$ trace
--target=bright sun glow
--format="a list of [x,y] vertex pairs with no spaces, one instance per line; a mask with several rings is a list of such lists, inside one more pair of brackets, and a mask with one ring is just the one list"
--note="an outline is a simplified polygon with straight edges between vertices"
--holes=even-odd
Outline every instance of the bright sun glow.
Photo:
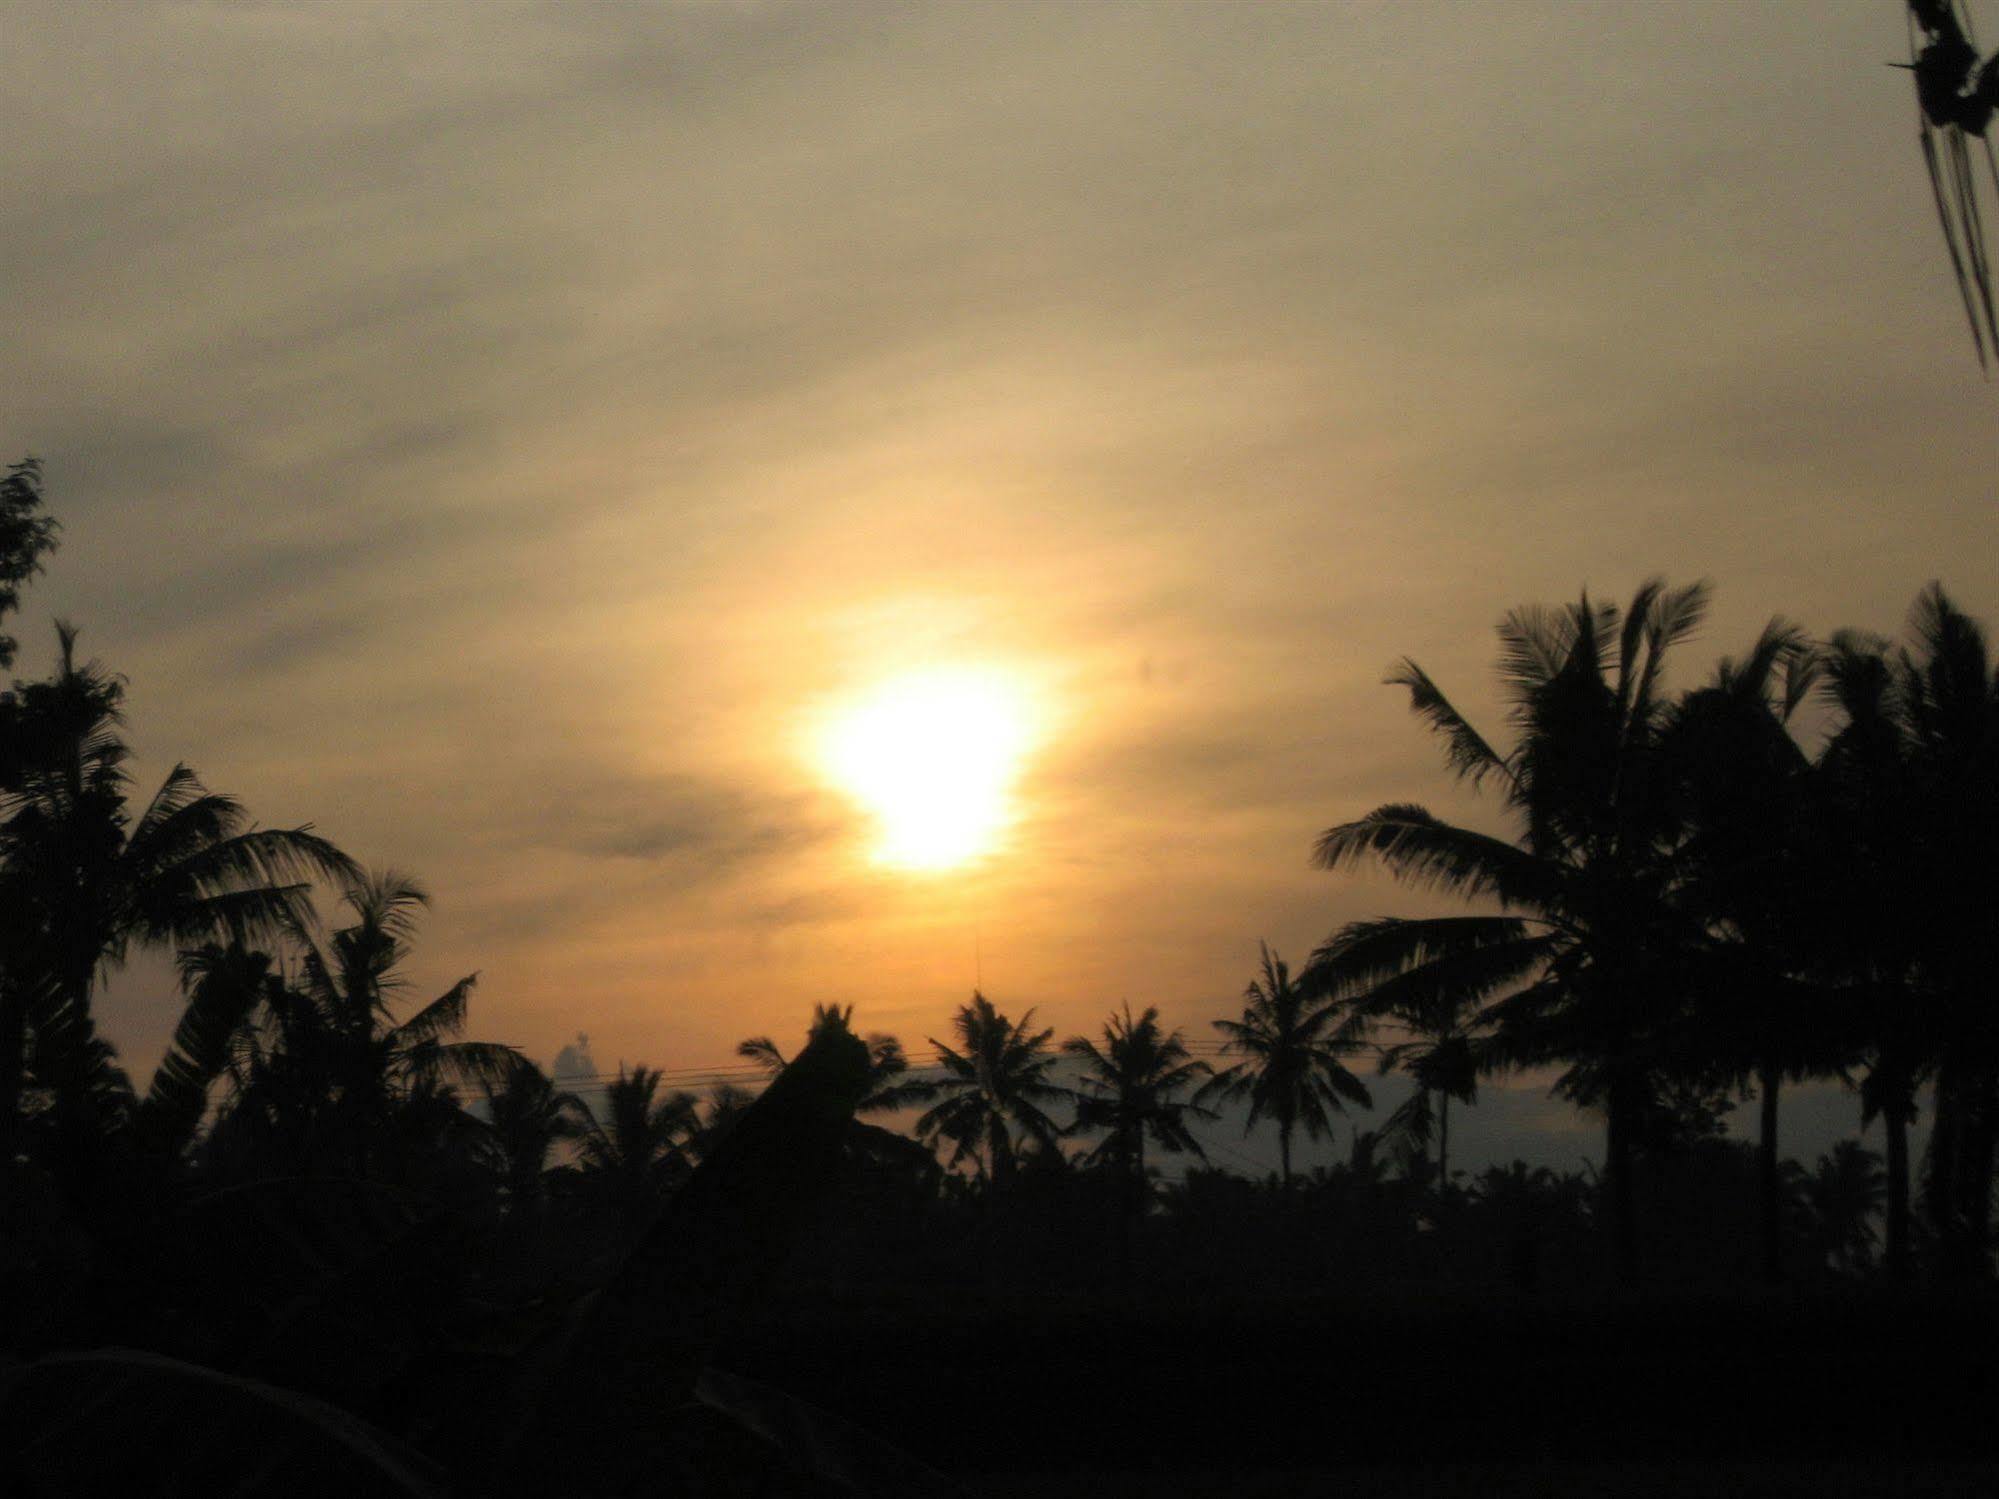
[[936,871],[956,866],[993,850],[1012,817],[1012,789],[1031,739],[1031,716],[1025,692],[1001,672],[969,668],[937,668],[890,679],[835,715],[825,735],[821,755],[831,778],[871,813],[879,826],[878,861],[910,869]]

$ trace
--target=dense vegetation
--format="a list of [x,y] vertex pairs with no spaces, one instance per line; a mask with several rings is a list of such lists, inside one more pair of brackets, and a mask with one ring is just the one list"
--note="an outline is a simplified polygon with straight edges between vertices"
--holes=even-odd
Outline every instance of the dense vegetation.
[[[766,1036],[742,1043],[768,1087],[688,1094],[638,1066],[587,1099],[507,1045],[467,1038],[475,979],[414,999],[402,980],[427,896],[411,878],[365,868],[309,828],[265,829],[183,765],[141,796],[120,721],[125,686],[59,629],[56,667],[0,703],[0,1358],[0,1454],[55,1493],[79,1474],[145,1488],[137,1443],[235,1492],[627,1492],[669,1468],[698,1485],[748,1473],[777,1491],[922,1489],[920,1465],[740,1374],[811,1388],[915,1445],[876,1372],[900,1366],[912,1405],[966,1346],[1005,1347],[1051,1305],[1140,1349],[1103,1374],[1148,1388],[1173,1369],[1158,1330],[1189,1318],[1265,1334],[1365,1296],[1384,1339],[1427,1327],[1397,1358],[1413,1375],[1446,1319],[1463,1328],[1618,1286],[1739,1299],[1762,1282],[1858,1308],[1884,1288],[1971,1287],[1988,1280],[1999,1099],[1999,1011],[1987,962],[1999,816],[1999,688],[1983,631],[1936,587],[1917,600],[1905,646],[1849,630],[1817,642],[1779,619],[1690,690],[1668,688],[1667,659],[1701,624],[1707,590],[1646,584],[1628,604],[1517,610],[1499,628],[1510,743],[1479,732],[1413,661],[1392,672],[1460,777],[1496,798],[1504,833],[1455,826],[1414,805],[1388,805],[1324,831],[1314,853],[1327,870],[1374,860],[1410,884],[1463,898],[1465,913],[1351,923],[1295,969],[1267,949],[1238,1009],[1192,1040],[1147,1008],[1065,1041],[975,993],[926,1063],[822,1008],[798,1056]],[[1486,1076],[1534,1068],[1605,1127],[1602,1172],[1453,1165],[1449,1131]],[[175,957],[182,1010],[169,1052],[141,1091],[96,1026],[104,977],[143,948]],[[1809,1166],[1782,1155],[1781,1089],[1814,1078],[1852,1087],[1856,1122],[1881,1120],[1886,1159],[1848,1140]],[[0,483],[0,618],[56,543],[32,462]],[[1224,1115],[1278,1132],[1282,1169],[1264,1181],[1209,1163],[1201,1145]],[[1338,1124],[1390,1069],[1413,1089],[1377,1132]],[[1791,1337],[1798,1314],[1749,1311],[1735,1299],[1735,1328]],[[1297,1170],[1293,1148],[1340,1128],[1338,1163]],[[1721,1119],[1744,1096],[1760,1105],[1756,1142],[1730,1139]],[[1899,1313],[1839,1323],[1873,1349]],[[218,1457],[217,1430],[257,1433]]]

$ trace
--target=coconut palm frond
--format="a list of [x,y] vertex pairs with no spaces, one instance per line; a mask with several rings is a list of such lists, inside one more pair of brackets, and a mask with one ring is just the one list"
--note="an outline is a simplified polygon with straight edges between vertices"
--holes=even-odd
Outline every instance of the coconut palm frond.
[[1387,804],[1356,820],[1327,829],[1314,846],[1313,863],[1329,871],[1349,867],[1368,857],[1379,859],[1397,878],[1414,887],[1435,889],[1469,899],[1492,898],[1510,906],[1533,908],[1547,902],[1553,893],[1547,870],[1532,854],[1499,838],[1448,824],[1414,804]]
[[1449,768],[1476,788],[1487,776],[1496,775],[1509,783],[1514,782],[1512,767],[1463,716],[1416,662],[1406,657],[1384,678],[1386,684],[1405,687],[1410,693],[1412,710],[1446,741]]

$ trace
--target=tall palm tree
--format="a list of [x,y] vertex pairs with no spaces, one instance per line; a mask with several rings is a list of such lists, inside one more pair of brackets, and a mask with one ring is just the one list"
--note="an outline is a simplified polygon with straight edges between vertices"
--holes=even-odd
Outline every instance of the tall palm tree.
[[308,828],[255,828],[235,799],[209,791],[186,765],[177,765],[142,808],[129,802],[131,750],[122,733],[123,684],[95,662],[77,663],[75,630],[58,625],[58,666],[51,679],[22,685],[0,708],[0,928],[0,1187],[12,1161],[25,1068],[31,1055],[41,1088],[87,1092],[101,1051],[90,1006],[98,981],[140,947],[190,948],[212,940],[254,942],[305,928],[313,879],[352,879],[353,861]]
[[1104,1023],[1101,1043],[1080,1035],[1063,1042],[1062,1051],[1083,1064],[1076,1100],[1076,1130],[1104,1132],[1104,1137],[1085,1158],[1089,1163],[1111,1165],[1124,1181],[1132,1211],[1142,1214],[1147,1192],[1145,1151],[1148,1138],[1169,1154],[1190,1153],[1205,1162],[1205,1153],[1188,1128],[1192,1119],[1218,1117],[1213,1110],[1186,1096],[1213,1072],[1208,1063],[1191,1058],[1181,1030],[1162,1031],[1156,1006],[1134,1018],[1128,1004]]
[[254,1032],[259,1016],[282,1004],[284,980],[273,956],[234,941],[226,945],[210,943],[180,953],[176,962],[186,1005],[168,1050],[156,1070],[139,1111],[139,1121],[149,1147],[168,1160],[179,1155],[196,1135],[217,1081],[235,1073],[247,1047],[255,1046]]
[[1053,1029],[1033,1030],[1031,1008],[1017,1024],[1001,1013],[978,991],[954,1014],[953,1025],[959,1045],[955,1048],[931,1038],[945,1075],[934,1089],[939,1100],[916,1121],[916,1132],[929,1143],[948,1142],[952,1148],[946,1163],[952,1168],[971,1160],[981,1179],[1002,1189],[1012,1181],[1022,1139],[1046,1150],[1055,1150],[1061,1131],[1044,1107],[1070,1098],[1070,1092],[1049,1079],[1058,1057],[1050,1048]]
[[1621,1279],[1635,1279],[1637,1259],[1632,1153],[1683,985],[1678,969],[1687,941],[1677,904],[1679,808],[1661,741],[1670,706],[1661,680],[1667,654],[1699,626],[1709,597],[1704,583],[1673,591],[1656,579],[1642,585],[1625,611],[1588,598],[1562,609],[1531,607],[1512,611],[1500,623],[1501,671],[1517,739],[1504,753],[1477,731],[1415,662],[1404,659],[1386,679],[1410,691],[1412,708],[1444,740],[1448,765],[1475,788],[1494,783],[1517,830],[1514,841],[1447,823],[1417,805],[1392,804],[1327,830],[1316,843],[1315,861],[1328,870],[1376,859],[1404,882],[1499,906],[1494,914],[1382,921],[1342,952],[1342,969],[1353,986],[1405,977],[1412,995],[1482,1001],[1494,1034],[1483,1050],[1498,1065],[1567,1064],[1558,1088],[1577,1102],[1603,1105],[1607,1120],[1606,1166],[1612,1209],[1614,1261]]
[[1415,1086],[1411,1096],[1388,1117],[1384,1131],[1424,1153],[1436,1142],[1436,1180],[1440,1191],[1449,1192],[1450,1104],[1455,1101],[1468,1105],[1476,1103],[1480,1037],[1479,990],[1429,984],[1423,973],[1398,972],[1384,978],[1366,962],[1385,926],[1392,931],[1395,920],[1350,922],[1314,951],[1301,981],[1309,993],[1345,997],[1358,1017],[1396,1025],[1407,1038],[1382,1047],[1379,1071],[1403,1070]]
[[1744,658],[1723,660],[1711,683],[1686,695],[1675,708],[1664,738],[1685,798],[1684,901],[1706,928],[1686,1037],[1687,1067],[1694,1072],[1719,1070],[1753,1086],[1759,1098],[1758,1174],[1763,1275],[1773,1282],[1782,1276],[1785,1211],[1778,1133],[1781,1084],[1837,1071],[1849,1060],[1850,1042],[1812,978],[1822,956],[1816,919],[1822,912],[1819,875],[1826,866],[1825,810],[1813,761],[1789,729],[1822,674],[1820,655],[1797,628],[1773,618]]
[[1824,980],[1842,993],[1846,1029],[1862,1072],[1860,1087],[1863,1127],[1880,1117],[1885,1129],[1886,1182],[1884,1264],[1890,1279],[1906,1281],[1912,1269],[1910,1134],[1918,1113],[1918,1093],[1934,1067],[1935,1003],[1919,977],[1928,864],[1912,831],[1920,809],[1910,746],[1896,707],[1896,676],[1889,642],[1880,637],[1845,630],[1826,649],[1825,697],[1839,718],[1815,767],[1827,837],[1826,856],[1813,881],[1824,909],[1815,925]]
[[1811,1219],[1818,1269],[1828,1265],[1842,1274],[1857,1274],[1870,1267],[1879,1239],[1874,1222],[1884,1203],[1885,1178],[1880,1157],[1853,1139],[1837,1141],[1830,1153],[1821,1156],[1814,1171],[1799,1182],[1799,1192]]
[[503,1088],[524,1062],[514,1047],[460,1039],[477,974],[467,975],[405,1017],[397,1016],[407,983],[403,973],[429,895],[414,879],[389,871],[349,879],[340,894],[353,919],[322,945],[301,923],[292,934],[302,953],[296,981],[274,992],[231,1117],[231,1129],[302,1162],[368,1176],[377,1166],[396,1167],[395,1137],[471,1125],[449,1090],[454,1086]]
[[700,1130],[696,1096],[678,1089],[661,1096],[662,1073],[639,1065],[628,1075],[621,1065],[617,1078],[606,1086],[602,1109],[589,1109],[590,1123],[581,1138],[579,1156],[584,1174],[600,1182],[627,1231],[641,1228],[664,1197],[669,1184],[686,1167],[685,1150]]
[[1915,649],[1897,653],[1896,704],[1906,737],[1916,801],[1915,833],[1923,870],[1919,933],[1921,980],[1935,998],[1936,1037],[1935,1108],[1925,1183],[1944,1271],[1955,1278],[1983,1278],[1991,1273],[1991,1218],[1994,1174],[1999,1155],[1999,1004],[1991,978],[1989,933],[1999,891],[1990,853],[1999,837],[1999,678],[1984,629],[1933,583],[1919,596],[1909,621]]
[[507,1189],[510,1205],[517,1210],[530,1210],[541,1201],[543,1176],[550,1151],[563,1142],[578,1139],[588,1130],[590,1117],[586,1106],[575,1093],[560,1089],[533,1063],[524,1059],[497,1084],[489,1079],[481,1082],[489,1113],[484,1152],[498,1169]]
[[1243,1058],[1213,1075],[1198,1097],[1249,1103],[1245,1133],[1267,1117],[1276,1124],[1279,1139],[1280,1181],[1287,1190],[1292,1182],[1293,1133],[1302,1125],[1309,1140],[1331,1135],[1333,1115],[1343,1113],[1348,1103],[1370,1108],[1372,1095],[1344,1061],[1364,1048],[1364,1020],[1348,1007],[1302,985],[1267,944],[1260,944],[1260,972],[1244,991],[1244,1008],[1239,1019],[1219,1019],[1211,1022],[1224,1036],[1223,1054]]

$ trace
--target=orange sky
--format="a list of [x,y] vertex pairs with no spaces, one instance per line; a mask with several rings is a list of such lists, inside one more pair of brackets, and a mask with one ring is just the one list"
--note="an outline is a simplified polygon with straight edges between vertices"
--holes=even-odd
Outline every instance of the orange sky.
[[[840,1000],[912,1040],[937,1033],[974,981],[1069,1033],[1126,999],[1200,1025],[1241,991],[1262,936],[1298,957],[1343,919],[1410,908],[1387,884],[1309,870],[1311,835],[1386,799],[1464,805],[1381,671],[1404,652],[1485,711],[1492,621],[1511,604],[1710,575],[1721,603],[1689,671],[1744,643],[1767,614],[1890,630],[1933,575],[1976,613],[1999,609],[1998,398],[1973,365],[1917,159],[1895,4],[1054,4],[167,4],[119,13],[33,0],[9,7],[1,53],[15,123],[0,142],[10,452],[40,453],[66,540],[20,629],[32,671],[52,612],[133,682],[132,726],[152,777],[182,756],[269,822],[313,821],[364,859],[417,872],[438,895],[417,977],[429,985],[481,969],[475,1029],[544,1057],[582,1029],[602,1062],[711,1063],[749,1032],[796,1032],[814,1001]],[[917,876],[870,864],[867,828],[801,749],[814,715],[900,670],[945,664],[1018,671],[1048,706],[1008,849],[968,871]],[[144,1072],[173,1014],[147,979],[112,995],[111,1028]]]

